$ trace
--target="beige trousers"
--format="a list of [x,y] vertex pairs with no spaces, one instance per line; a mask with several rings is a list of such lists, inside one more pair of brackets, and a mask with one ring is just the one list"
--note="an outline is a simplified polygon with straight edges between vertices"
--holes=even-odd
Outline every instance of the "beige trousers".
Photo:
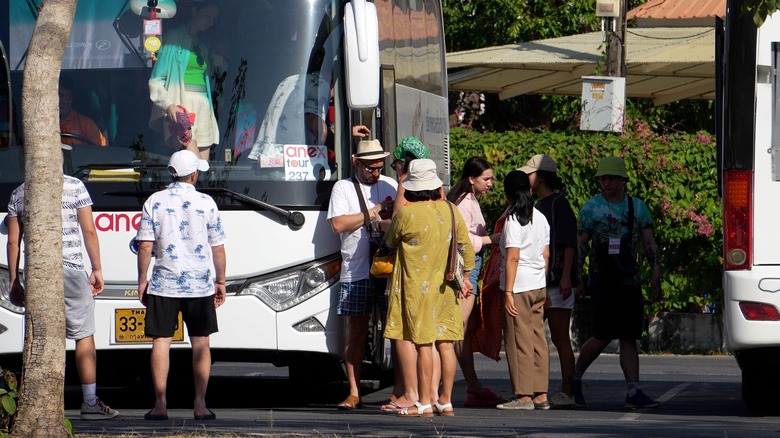
[[549,368],[549,354],[547,341],[545,336],[543,315],[546,296],[545,288],[512,294],[518,316],[513,317],[504,312],[504,324],[505,346],[512,390],[515,395],[533,396],[538,393],[544,393],[548,392]]

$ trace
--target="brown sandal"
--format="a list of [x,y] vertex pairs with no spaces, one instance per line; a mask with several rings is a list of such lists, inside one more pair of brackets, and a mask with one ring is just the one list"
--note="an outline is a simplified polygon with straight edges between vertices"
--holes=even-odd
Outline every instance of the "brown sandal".
[[361,401],[359,397],[352,395],[348,395],[346,399],[337,405],[339,410],[350,410],[362,407]]

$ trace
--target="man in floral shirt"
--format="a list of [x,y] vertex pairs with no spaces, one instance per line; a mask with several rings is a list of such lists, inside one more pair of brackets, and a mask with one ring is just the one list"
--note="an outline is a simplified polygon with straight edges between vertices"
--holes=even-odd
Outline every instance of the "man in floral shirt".
[[[215,414],[206,407],[205,398],[211,364],[209,335],[218,331],[216,310],[225,300],[225,273],[226,259],[224,245],[226,238],[217,206],[212,198],[196,191],[194,185],[198,178],[198,172],[208,170],[208,164],[191,151],[183,150],[173,154],[167,167],[174,180],[167,188],[154,194],[145,202],[136,239],[139,243],[138,256],[138,282],[139,298],[147,307],[145,322],[145,334],[153,339],[151,361],[153,382],[156,400],[155,407],[144,416],[148,420],[167,420],[166,386],[169,367],[169,351],[180,310],[187,327],[193,351],[193,371],[195,383],[194,417],[197,421],[215,419]],[[147,278],[154,243],[155,260],[151,278]],[[212,260],[216,273],[211,272]]]

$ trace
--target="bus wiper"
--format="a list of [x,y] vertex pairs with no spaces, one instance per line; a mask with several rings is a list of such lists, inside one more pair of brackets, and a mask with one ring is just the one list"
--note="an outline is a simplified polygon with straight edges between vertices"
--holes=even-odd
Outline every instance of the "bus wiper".
[[287,221],[287,225],[291,228],[295,230],[301,229],[305,222],[305,216],[300,212],[287,210],[244,194],[240,193],[224,188],[199,188],[198,191],[205,193],[215,193],[227,195],[231,197],[247,204],[259,207],[268,211],[274,212]]
[[139,160],[134,160],[130,162],[117,162],[113,163],[111,162],[91,163],[83,164],[76,168],[74,175],[84,170],[115,170],[132,168],[133,169],[167,169],[168,164],[164,163],[154,162],[149,163]]

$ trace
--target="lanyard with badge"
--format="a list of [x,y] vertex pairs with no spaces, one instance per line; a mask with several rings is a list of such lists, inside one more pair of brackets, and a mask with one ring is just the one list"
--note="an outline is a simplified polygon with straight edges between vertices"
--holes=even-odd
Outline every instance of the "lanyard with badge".
[[[616,216],[612,210],[611,202],[607,201],[608,208],[610,209],[610,214],[615,217],[618,225],[618,230],[617,235],[613,235],[609,236],[608,249],[608,255],[619,255],[621,251],[622,226],[621,222],[622,214],[620,216]],[[634,213],[633,202],[630,196],[626,195],[628,206],[628,242],[630,242],[633,238]]]

